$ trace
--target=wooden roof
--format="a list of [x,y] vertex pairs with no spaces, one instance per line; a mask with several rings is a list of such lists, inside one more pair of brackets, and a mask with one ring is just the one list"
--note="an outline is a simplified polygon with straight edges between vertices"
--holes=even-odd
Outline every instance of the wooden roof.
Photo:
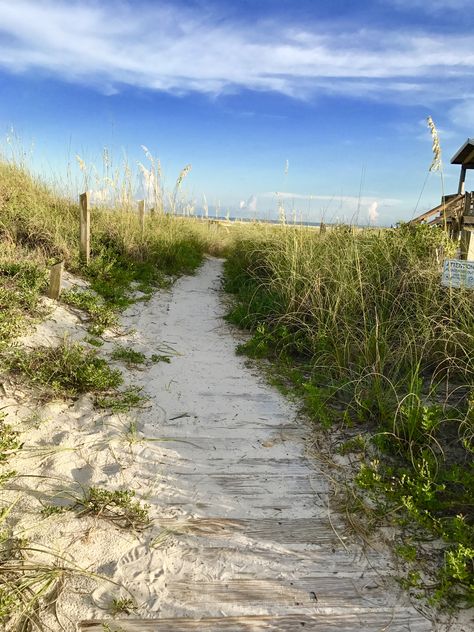
[[451,160],[451,164],[458,164],[466,166],[474,167],[474,138],[468,138],[462,147],[456,153]]

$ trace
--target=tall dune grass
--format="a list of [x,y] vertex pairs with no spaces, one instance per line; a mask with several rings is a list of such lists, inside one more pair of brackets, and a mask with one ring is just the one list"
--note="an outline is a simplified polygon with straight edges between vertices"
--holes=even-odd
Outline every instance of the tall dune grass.
[[369,433],[378,458],[362,468],[358,481],[382,504],[390,503],[391,511],[421,525],[450,543],[438,582],[438,598],[456,597],[473,604],[474,522],[474,299],[472,291],[443,288],[440,283],[442,258],[451,255],[454,247],[443,231],[424,227],[402,226],[396,229],[352,231],[340,227],[320,235],[317,231],[284,227],[270,238],[245,239],[235,242],[226,262],[226,287],[238,297],[229,319],[252,330],[253,338],[241,349],[251,355],[276,358],[281,370],[306,402],[306,408],[316,423],[328,425],[338,422],[356,432]]

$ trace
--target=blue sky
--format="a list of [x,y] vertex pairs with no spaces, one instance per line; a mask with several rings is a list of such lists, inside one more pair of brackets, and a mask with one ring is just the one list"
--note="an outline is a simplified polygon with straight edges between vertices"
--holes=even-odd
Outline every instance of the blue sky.
[[34,141],[33,167],[47,177],[62,178],[77,153],[89,163],[99,164],[103,146],[107,146],[118,163],[125,152],[132,167],[145,160],[141,144],[161,159],[167,184],[170,188],[181,168],[190,163],[193,167],[185,182],[185,192],[199,213],[205,196],[210,207],[219,203],[224,212],[275,217],[278,191],[288,213],[314,221],[357,217],[383,225],[411,217],[417,204],[420,212],[438,202],[442,191],[439,173],[431,173],[423,189],[431,159],[431,140],[425,118],[431,114],[440,132],[446,192],[455,192],[459,170],[449,164],[451,156],[474,131],[474,17],[470,0],[237,0],[144,1],[0,0],[0,128],[5,137],[12,126],[26,147]]

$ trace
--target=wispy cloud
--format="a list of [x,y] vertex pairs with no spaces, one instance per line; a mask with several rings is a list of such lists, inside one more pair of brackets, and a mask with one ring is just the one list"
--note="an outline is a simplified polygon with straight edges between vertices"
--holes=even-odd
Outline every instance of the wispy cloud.
[[471,130],[471,134],[474,134],[474,95],[469,99],[464,100],[453,107],[450,112],[450,118],[455,124],[466,129],[467,128]]
[[370,223],[375,224],[381,220],[385,223],[390,223],[390,217],[396,209],[400,213],[402,203],[400,199],[371,196],[325,195],[302,194],[290,192],[266,192],[258,195],[258,199],[266,199],[270,198],[277,199],[284,204],[288,201],[294,204],[295,208],[304,211],[306,220],[323,219],[330,221],[359,221],[364,222],[366,218]]
[[399,204],[400,200],[396,198],[384,198],[372,196],[358,196],[336,195],[320,195],[304,194],[289,192],[265,192],[258,195],[258,197],[270,198],[274,198],[277,196],[282,199],[291,200],[316,200],[330,202],[334,201],[338,203],[342,203],[350,205],[369,205],[376,202],[381,206],[387,206],[391,207]]
[[0,0],[0,67],[15,73],[38,71],[69,81],[96,86],[105,93],[113,93],[125,85],[180,94],[195,91],[214,95],[241,89],[273,91],[300,98],[318,94],[337,94],[423,103],[441,100],[454,91],[462,91],[467,79],[474,74],[474,52],[471,33],[442,34],[417,31],[394,32],[367,30],[361,25],[332,28],[327,24],[313,27],[292,25],[288,27],[271,20],[250,24],[236,23],[213,13],[162,2],[154,2],[147,5],[123,1],[103,3],[65,0]]
[[[420,10],[425,13],[434,14],[446,11],[459,11],[470,10],[472,7],[472,0],[389,0],[389,3],[399,8],[411,11],[416,10]],[[385,3],[388,0],[378,0]]]

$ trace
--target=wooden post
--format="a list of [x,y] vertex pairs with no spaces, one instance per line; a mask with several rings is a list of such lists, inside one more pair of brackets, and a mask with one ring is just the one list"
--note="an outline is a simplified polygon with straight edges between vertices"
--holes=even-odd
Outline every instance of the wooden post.
[[144,200],[140,200],[139,202],[138,200],[138,209],[139,221],[142,234],[144,233],[145,223],[145,202]]
[[320,234],[324,234],[326,231],[326,226],[324,222],[322,220],[320,223]]
[[80,206],[80,254],[82,259],[86,265],[89,265],[90,259],[90,211],[87,191],[79,196]]
[[57,301],[61,292],[61,284],[64,265],[63,261],[51,266],[50,275],[50,281],[48,293],[48,297]]
[[461,235],[460,248],[461,260],[474,261],[474,225],[465,225],[464,230],[463,228]]
[[462,196],[465,192],[465,185],[466,171],[466,167],[462,164],[460,176],[458,190],[458,194]]

